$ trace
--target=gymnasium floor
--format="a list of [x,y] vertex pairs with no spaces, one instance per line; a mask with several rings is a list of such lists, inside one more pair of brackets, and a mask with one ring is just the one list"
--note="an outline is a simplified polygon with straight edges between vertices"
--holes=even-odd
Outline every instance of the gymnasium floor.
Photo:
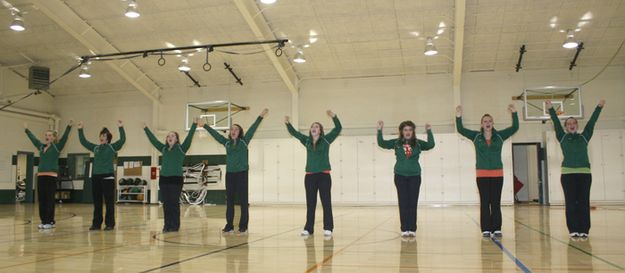
[[321,213],[317,217],[316,234],[306,239],[298,236],[303,224],[305,207],[301,206],[252,206],[251,211],[250,233],[246,236],[222,234],[224,206],[182,207],[182,227],[179,233],[161,234],[162,217],[160,206],[118,205],[117,228],[115,232],[89,232],[92,206],[85,204],[63,204],[57,208],[57,229],[49,232],[39,232],[36,227],[37,222],[36,207],[31,205],[0,205],[0,272],[335,272],[606,272],[625,271],[625,206],[601,206],[592,212],[593,226],[590,240],[576,242],[568,240],[563,207],[518,206],[504,208],[504,237],[500,240],[481,239],[478,224],[478,208],[474,206],[432,207],[419,207],[417,240],[407,241],[401,239],[398,232],[398,213],[396,207],[335,207],[335,236],[327,241],[321,234]]

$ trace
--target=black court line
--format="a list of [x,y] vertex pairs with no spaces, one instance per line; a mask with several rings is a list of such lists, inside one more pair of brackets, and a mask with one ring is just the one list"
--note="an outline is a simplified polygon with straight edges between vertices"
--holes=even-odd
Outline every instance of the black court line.
[[574,245],[570,244],[555,237],[550,234],[521,222],[521,221],[514,219],[513,219],[515,222],[521,225],[526,228],[534,231],[539,233],[545,237],[547,237],[553,240],[564,244],[578,251],[591,257],[601,261],[609,265],[622,271],[625,270],[625,268],[608,260],[595,255],[592,253]]
[[288,233],[302,228],[299,226],[292,229],[277,233],[264,237],[251,241],[237,244],[223,248],[204,253],[191,257],[184,259],[179,260],[174,262],[162,265],[161,266],[145,270],[146,271],[139,271],[142,273],[155,271],[160,270],[180,264],[185,262],[219,253],[235,248],[251,244],[252,243],[279,236]]
[[[140,271],[141,273],[150,272],[163,269],[196,259],[208,256],[226,251],[235,248],[247,245],[267,239],[279,236],[286,233],[292,232],[296,230],[301,229],[301,224],[300,226],[286,231],[277,233],[264,237],[254,240],[237,244],[223,248],[211,251],[191,257],[166,264],[143,271]],[[352,214],[351,212],[336,216],[335,218],[340,218],[346,215]],[[158,240],[156,236],[160,234],[156,234],[151,237]],[[317,220],[314,224],[321,222],[321,220]]]

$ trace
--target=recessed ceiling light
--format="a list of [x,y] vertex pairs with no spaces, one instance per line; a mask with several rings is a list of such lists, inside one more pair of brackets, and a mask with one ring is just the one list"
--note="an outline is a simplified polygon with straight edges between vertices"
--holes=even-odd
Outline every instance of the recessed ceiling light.
[[178,66],[178,70],[182,72],[187,72],[191,70],[191,69],[188,64],[188,59],[184,58],[186,59],[182,59],[180,65]]
[[260,0],[261,3],[266,4],[273,4],[277,1],[275,0]]

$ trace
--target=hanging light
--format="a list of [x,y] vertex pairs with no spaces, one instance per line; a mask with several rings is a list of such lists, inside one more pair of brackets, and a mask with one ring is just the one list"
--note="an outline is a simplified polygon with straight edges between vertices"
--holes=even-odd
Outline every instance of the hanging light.
[[89,72],[89,67],[88,63],[85,63],[81,65],[81,71],[79,75],[79,77],[84,79],[91,78],[92,76]]
[[276,0],[260,0],[261,3],[266,4],[272,4],[276,2]]
[[140,14],[138,11],[137,6],[138,6],[135,0],[129,0],[128,6],[125,13],[125,16],[129,18],[136,18],[140,16]]
[[9,9],[13,18],[13,20],[9,28],[17,32],[20,32],[25,30],[25,26],[22,14],[17,8],[11,7]]
[[564,48],[570,49],[575,48],[577,48],[579,43],[574,39],[574,31],[570,29],[568,29],[567,32],[567,37],[565,41],[562,46]]
[[187,60],[186,58],[181,60],[181,64],[178,66],[178,70],[182,72],[187,72],[191,70],[191,69],[188,65],[188,58]]
[[293,59],[293,62],[298,63],[305,63],[306,61],[305,57],[304,56],[303,51],[299,50],[298,50]]
[[434,46],[432,37],[427,37],[426,41],[425,52],[424,50],[424,55],[428,56],[432,56],[438,54],[438,51],[436,47]]
[[15,31],[20,32],[25,30],[25,26],[22,17],[15,17],[9,28]]

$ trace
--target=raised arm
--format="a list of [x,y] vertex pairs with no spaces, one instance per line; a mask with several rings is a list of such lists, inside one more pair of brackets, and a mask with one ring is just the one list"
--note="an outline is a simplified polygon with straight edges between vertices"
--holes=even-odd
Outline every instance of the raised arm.
[[429,124],[426,124],[427,141],[419,140],[418,140],[422,151],[423,150],[430,150],[434,148],[435,147],[435,143],[431,127]]
[[225,144],[228,140],[218,132],[207,124],[204,124],[203,128],[219,143],[223,145],[225,145]]
[[305,135],[296,130],[292,125],[289,120],[289,116],[285,117],[285,123],[288,131],[292,136],[296,138],[304,145],[306,145],[306,143],[308,140],[308,136]]
[[72,126],[73,121],[70,120],[70,122],[67,126],[62,136],[56,145],[59,151],[63,149],[67,142]]
[[557,140],[558,142],[564,137],[565,133],[564,129],[561,123],[551,102],[552,101],[547,101],[546,100],[545,105],[548,109],[549,114],[553,124],[556,135]]
[[479,132],[471,130],[468,129],[463,126],[462,117],[462,110],[461,106],[457,106],[456,109],[456,128],[459,134],[471,140],[474,140],[475,138],[479,133]]
[[39,141],[35,135],[28,129],[26,124],[24,124],[25,130],[25,134],[26,132],[27,136],[36,148],[38,149],[43,145],[40,140]]
[[591,117],[587,123],[582,133],[582,134],[586,139],[588,141],[590,140],[593,134],[595,125],[597,120],[598,120],[600,114],[605,103],[606,102],[602,99],[596,107]]
[[517,132],[519,128],[519,123],[518,114],[513,104],[510,104],[508,108],[508,109],[511,113],[512,117],[512,126],[509,127],[500,131],[499,132],[499,133],[503,140],[510,138],[513,134]]
[[198,124],[197,121],[193,123],[185,139],[181,145],[182,150],[186,153],[190,147],[194,136],[194,134]]
[[94,149],[97,145],[88,141],[85,136],[82,122],[78,122],[78,130],[79,140],[82,146],[86,148],[87,150],[91,151],[95,150]]
[[377,142],[378,146],[384,149],[393,149],[395,145],[396,140],[392,139],[393,140],[384,140],[383,135],[383,130],[384,122],[382,121],[378,121],[377,134]]
[[268,110],[266,109],[264,109],[247,131],[244,136],[244,139],[246,143],[250,143],[251,139],[253,138],[255,132],[262,121]]
[[327,134],[325,136],[326,140],[330,143],[332,143],[339,135],[342,129],[342,126],[336,114],[329,110],[328,109],[327,113],[332,119],[334,123],[335,127]]
[[165,146],[165,144],[159,141],[156,137],[146,125],[144,128],[144,130],[148,138],[151,143],[157,150],[162,151],[162,150]]
[[126,139],[125,130],[124,128],[121,120],[119,120],[118,123],[119,136],[119,140],[118,140],[112,144],[112,147],[117,151],[118,151],[122,148],[125,143]]

